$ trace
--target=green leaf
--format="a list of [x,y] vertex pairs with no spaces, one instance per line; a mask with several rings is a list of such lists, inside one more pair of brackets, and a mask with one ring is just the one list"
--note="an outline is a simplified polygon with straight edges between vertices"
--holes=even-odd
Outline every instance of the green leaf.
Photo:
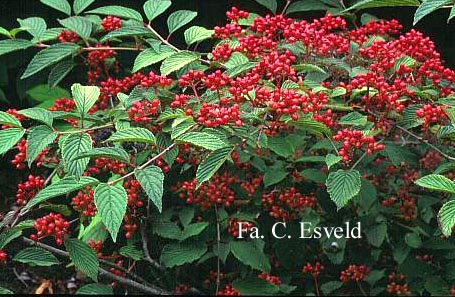
[[136,57],[133,68],[132,72],[136,72],[146,67],[150,66],[159,62],[174,54],[176,52],[171,48],[163,45],[158,53],[154,48],[149,48],[145,50],[140,52],[138,56]]
[[414,15],[414,18],[413,25],[415,25],[423,18],[429,14],[445,5],[452,4],[453,4],[452,0],[425,0],[427,1],[423,1],[421,5],[419,6]]
[[43,108],[35,107],[31,108],[25,109],[24,110],[20,110],[18,113],[26,117],[40,122],[47,125],[47,126],[52,127],[53,121],[53,116],[51,112]]
[[164,175],[160,167],[154,166],[150,166],[146,168],[141,170],[135,170],[135,176],[141,185],[145,192],[149,198],[156,206],[161,213],[162,211],[162,203],[163,189]]
[[126,213],[127,203],[128,199],[126,190],[119,184],[112,186],[102,183],[97,186],[94,192],[94,199],[95,203],[98,213],[101,217],[103,223],[106,227],[110,233],[113,240],[115,242],[125,214]]
[[25,129],[19,128],[10,128],[8,129],[0,130],[0,154],[3,154],[9,150],[23,137],[25,133]]
[[136,26],[132,26],[122,27],[116,30],[112,31],[107,34],[102,38],[101,37],[101,42],[105,42],[111,39],[123,37],[136,36],[134,37],[144,36],[148,36],[148,35],[152,36],[156,35],[153,32],[142,26],[134,25]]
[[441,230],[443,234],[447,237],[448,237],[452,234],[452,230],[455,225],[455,200],[450,200],[452,201],[447,202],[443,205],[439,211],[438,216],[438,222]]
[[8,289],[1,287],[0,288],[0,294],[14,294],[14,292]]
[[327,154],[325,158],[325,163],[327,164],[328,170],[334,165],[335,165],[341,161],[342,159],[341,157],[336,155],[331,154]]
[[78,45],[71,43],[58,43],[46,48],[35,55],[27,67],[24,73],[20,79],[24,79],[33,75],[44,69],[49,66],[58,62],[70,56],[80,48]]
[[316,121],[312,119],[307,119],[301,118],[296,121],[288,121],[288,124],[294,126],[299,129],[306,131],[307,131],[318,136],[327,135],[325,136],[330,136],[331,132],[329,128],[324,124]]
[[125,257],[132,259],[136,261],[143,259],[143,254],[142,250],[138,250],[135,246],[131,245],[126,245],[128,246],[124,246],[119,250],[119,254]]
[[276,14],[277,10],[277,1],[275,0],[256,0],[256,2],[257,2],[271,11],[275,14]]
[[74,238],[70,238],[65,241],[65,246],[69,254],[72,261],[79,270],[92,279],[97,282],[98,271],[99,265],[99,261],[97,256],[93,250],[85,243],[79,240]]
[[319,169],[312,168],[308,168],[303,170],[299,173],[303,178],[304,176],[305,180],[312,181],[318,183],[323,183],[326,181],[327,177],[327,175]]
[[356,112],[351,112],[344,116],[340,119],[339,124],[344,125],[350,125],[363,126],[367,124],[367,116],[360,114],[362,113]]
[[278,155],[283,157],[286,158],[291,156],[294,154],[295,150],[291,143],[289,142],[287,138],[283,137],[274,137],[268,139],[268,145],[270,149]]
[[26,264],[30,264],[36,266],[50,266],[60,264],[56,257],[50,252],[41,248],[35,247],[31,247],[23,250],[16,254],[12,261],[14,261]]
[[446,177],[442,175],[435,174],[431,174],[420,178],[415,181],[415,185],[416,184],[424,188],[439,191],[455,194],[455,184],[451,180]]
[[228,145],[217,136],[206,132],[188,132],[175,139],[178,142],[183,142],[190,143],[196,146],[204,148],[212,151],[227,147]]
[[151,21],[163,13],[171,6],[172,2],[168,0],[147,0],[149,1],[145,2],[143,8],[148,20]]
[[419,0],[363,0],[358,2],[344,11],[343,12],[349,11],[355,9],[363,9],[370,8],[387,7],[408,6],[419,6],[420,4]]
[[93,283],[92,284],[88,284],[78,289],[78,291],[74,294],[79,295],[114,295],[113,289],[109,286],[101,284],[97,284]]
[[28,203],[24,208],[26,210],[36,205],[55,197],[59,197],[84,188],[87,186],[92,186],[97,184],[100,182],[96,179],[88,176],[82,176],[78,182],[74,177],[65,177],[53,184],[47,187],[42,190],[31,200]]
[[21,28],[23,28],[28,32],[35,38],[40,39],[40,38],[44,33],[46,31],[47,27],[46,21],[42,18],[38,17],[29,17],[31,18],[23,19],[18,19],[19,25],[20,23]]
[[128,153],[122,148],[112,147],[102,147],[98,148],[94,148],[88,151],[82,153],[74,159],[86,158],[86,157],[90,158],[97,157],[95,158],[102,157],[103,157],[111,159],[118,160],[125,163],[129,163],[130,161],[130,157]]
[[12,52],[26,49],[34,45],[33,44],[33,43],[27,40],[21,39],[6,39],[4,40],[0,40],[0,55],[3,55]]
[[14,116],[5,112],[1,111],[0,112],[0,124],[4,125],[13,126],[11,127],[21,128],[22,126],[20,121]]
[[171,73],[181,69],[187,65],[199,59],[199,55],[195,53],[188,51],[182,51],[175,53],[164,60],[160,68],[160,71],[162,75],[168,75]]
[[343,282],[339,281],[330,281],[321,285],[321,291],[326,295],[328,295],[334,291],[342,287],[343,286]]
[[273,284],[265,280],[258,277],[251,277],[241,280],[237,280],[232,283],[233,288],[237,291],[242,295],[254,295],[256,296],[261,295],[271,295],[276,294],[280,292],[279,286]]
[[81,37],[84,39],[86,39],[90,37],[92,31],[93,25],[87,18],[79,16],[75,16],[60,20],[58,22],[66,28],[76,33]]
[[340,209],[346,205],[350,200],[360,192],[361,186],[361,180],[360,173],[356,170],[343,170],[341,169],[335,172],[331,172],[328,177],[326,182],[327,190],[329,194],[332,201],[336,204],[338,209]]
[[236,258],[242,263],[251,267],[254,269],[259,270],[266,273],[270,272],[271,266],[268,258],[258,246],[258,245],[252,242],[248,241],[231,241],[230,244],[231,251]]
[[171,268],[176,266],[180,266],[184,264],[191,263],[201,258],[205,254],[207,250],[207,246],[202,243],[196,243],[192,244],[169,244],[165,245],[161,253],[160,262],[165,266]]
[[53,131],[52,129],[45,125],[41,125],[33,128],[30,133],[27,140],[26,155],[29,167],[31,167],[31,164],[35,161],[36,157],[56,139],[59,133]]
[[212,151],[199,165],[196,174],[197,186],[198,186],[207,181],[213,176],[230,156],[234,148],[228,147],[227,147]]
[[110,15],[115,16],[127,19],[132,19],[143,23],[143,19],[140,13],[133,9],[121,6],[111,5],[113,6],[106,6],[91,10],[86,13],[90,13],[93,14]]
[[450,295],[450,291],[451,289],[447,282],[439,276],[433,275],[432,275],[427,278],[425,278],[425,281],[424,286],[431,296],[446,296]]
[[407,233],[404,238],[406,244],[412,248],[419,248],[422,244],[421,238],[420,238],[419,234],[414,232],[409,232],[411,233]]
[[94,3],[97,0],[75,0],[73,4],[73,9],[75,14],[77,15],[84,11],[87,7]]
[[74,100],[76,104],[78,111],[82,114],[86,114],[91,109],[98,99],[100,95],[100,89],[96,86],[83,86],[77,83],[78,84],[73,84],[71,88]]
[[417,63],[418,62],[414,59],[406,55],[401,57],[396,60],[394,65],[392,69],[395,72],[399,69],[401,65],[403,65],[407,67],[412,67],[416,65]]
[[383,223],[379,224],[377,224],[370,227],[366,230],[366,234],[368,241],[372,246],[376,247],[380,247],[385,239],[387,234],[387,224]]
[[47,42],[51,41],[56,40],[59,34],[65,28],[49,28],[51,29],[47,29],[42,35],[38,37],[34,37],[31,41],[34,43],[43,42]]
[[56,99],[63,98],[68,98],[70,97],[70,93],[64,89],[58,87],[52,88],[45,84],[41,84],[43,85],[38,85],[30,89],[26,92],[33,100],[40,102],[52,101]]
[[64,13],[67,15],[71,15],[71,7],[67,0],[40,0],[40,2],[48,6]]
[[78,158],[81,154],[91,150],[92,148],[92,140],[90,136],[86,133],[71,134],[64,140],[62,148],[62,155],[65,166],[69,173],[70,174],[76,177],[80,177],[84,172],[91,158]]
[[189,28],[184,32],[184,34],[185,40],[187,44],[188,45],[208,39],[210,39],[214,33],[214,30],[209,30],[203,27],[197,26],[193,26]]
[[107,141],[114,142],[137,142],[155,144],[156,142],[155,136],[153,134],[150,130],[143,128],[138,127],[140,128],[128,128],[118,131],[111,136]]
[[191,237],[198,235],[204,231],[209,225],[209,223],[207,222],[199,222],[201,223],[196,223],[190,224],[185,226],[185,228],[178,239],[181,241],[183,241]]
[[448,24],[455,16],[455,4],[452,8],[449,16],[447,22]]
[[22,235],[22,231],[17,229],[7,229],[9,230],[5,230],[4,232],[0,234],[0,249],[4,249],[5,246],[13,240],[21,236]]
[[387,144],[385,148],[381,153],[382,154],[390,158],[394,166],[401,166],[403,162],[404,163],[412,163],[416,158],[416,156],[408,149],[407,148],[391,144]]
[[297,1],[290,4],[285,13],[288,14],[299,12],[301,12],[322,10],[327,11],[330,7],[323,3],[319,0],[304,0],[300,1]]
[[276,170],[275,168],[269,167],[265,173],[263,177],[263,182],[265,187],[268,187],[272,185],[276,184],[280,182],[286,178],[288,174],[288,172],[281,170]]
[[197,12],[186,10],[179,10],[170,14],[167,20],[167,23],[169,31],[169,35],[170,35],[180,28],[184,26],[190,22],[197,16]]

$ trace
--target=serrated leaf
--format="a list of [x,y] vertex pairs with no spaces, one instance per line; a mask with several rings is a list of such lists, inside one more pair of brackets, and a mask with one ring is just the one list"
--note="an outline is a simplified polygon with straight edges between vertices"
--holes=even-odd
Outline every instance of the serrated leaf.
[[99,265],[99,261],[97,256],[93,250],[85,243],[79,240],[74,238],[70,238],[65,241],[65,246],[69,254],[72,261],[79,270],[92,279],[97,282],[98,271]]
[[98,99],[100,95],[100,89],[96,86],[83,86],[77,83],[72,85],[71,89],[76,106],[78,110],[81,114],[86,114],[91,109]]
[[75,0],[73,4],[73,9],[75,14],[77,15],[84,11],[87,7],[94,3],[97,0]]
[[111,6],[106,6],[91,10],[86,13],[90,13],[93,14],[110,15],[115,16],[127,19],[132,19],[143,23],[143,19],[140,13],[133,9],[121,6],[113,5]]
[[112,31],[107,34],[99,41],[104,42],[105,42],[111,39],[123,37],[134,36],[148,36],[148,35],[152,36],[156,35],[153,32],[142,26],[134,25],[136,26],[130,26],[122,27],[116,30]]
[[243,74],[254,68],[257,64],[257,62],[246,62],[246,63],[229,68],[226,72],[226,73],[230,78],[234,78],[239,75]]
[[172,2],[168,0],[147,0],[149,1],[145,2],[143,8],[148,20],[151,21],[166,11],[172,4]]
[[305,0],[301,1],[298,1],[291,3],[287,9],[285,14],[289,14],[297,12],[316,11],[318,10],[322,10],[327,11],[330,7],[318,0]]
[[66,28],[74,32],[84,39],[86,39],[90,37],[92,31],[93,25],[87,18],[79,16],[72,16],[74,17],[65,18],[67,19],[58,20],[60,24],[64,26]]
[[197,12],[186,10],[179,10],[170,14],[167,20],[167,23],[169,31],[169,35],[170,35],[180,28],[184,26],[190,22],[197,16]]
[[339,123],[342,125],[350,125],[363,126],[367,124],[367,116],[360,114],[362,113],[356,112],[351,112],[344,116],[339,120]]
[[272,295],[276,294],[280,292],[280,287],[258,277],[250,277],[248,278],[234,281],[232,284],[233,288],[237,291],[242,295],[246,296],[251,295]]
[[321,291],[326,295],[327,295],[340,288],[343,286],[343,282],[339,281],[330,281],[321,285]]
[[417,63],[418,62],[414,59],[406,55],[401,57],[396,60],[394,65],[392,69],[393,72],[395,72],[399,69],[401,65],[403,65],[407,67],[412,67],[416,65]]
[[189,28],[184,32],[184,34],[185,40],[187,44],[188,45],[208,39],[210,39],[214,33],[214,30],[209,30],[203,27],[199,26],[193,26]]
[[145,50],[140,52],[138,56],[136,57],[133,68],[132,72],[136,72],[146,67],[150,66],[159,62],[174,54],[175,52],[172,48],[165,46],[161,46],[159,52],[152,48],[149,48]]
[[[48,84],[50,88],[54,88],[71,72],[76,65],[70,58],[69,60],[65,60],[60,62],[53,67],[49,74],[48,80]],[[60,97],[61,98],[65,96]]]
[[46,21],[42,18],[38,17],[29,17],[31,18],[22,19],[18,19],[19,25],[20,23],[21,28],[23,28],[28,32],[35,38],[39,39],[44,33],[46,31],[47,27]]
[[414,15],[414,18],[413,25],[415,25],[423,18],[429,14],[445,5],[452,4],[453,4],[452,0],[425,0],[427,1],[423,1],[421,5],[419,6]]
[[370,8],[387,7],[408,6],[419,6],[420,4],[419,0],[363,0],[356,3],[344,11],[343,12],[349,11],[355,9],[365,9]]
[[164,175],[160,167],[154,166],[150,166],[146,168],[141,170],[135,170],[135,176],[141,185],[148,197],[153,202],[160,212],[162,211],[162,203],[163,189]]
[[312,119],[307,119],[301,118],[296,121],[292,121],[286,122],[290,125],[294,126],[299,129],[310,132],[311,133],[320,136],[322,135],[331,136],[331,132],[329,128],[324,124],[320,122],[318,122]]
[[271,11],[275,14],[276,14],[277,10],[277,1],[275,0],[256,0],[256,2],[257,2],[265,7]]
[[119,254],[125,257],[132,259],[136,261],[143,259],[143,254],[142,250],[138,250],[135,246],[131,245],[126,245],[128,246],[124,246],[119,250]]
[[304,180],[312,181],[318,183],[323,183],[326,181],[327,177],[327,175],[319,169],[312,168],[308,168],[299,172],[300,175],[306,179]]
[[95,203],[98,213],[101,217],[103,223],[106,227],[111,235],[114,242],[116,242],[117,236],[123,220],[123,218],[126,212],[127,204],[128,199],[126,190],[119,184],[112,186],[103,183],[98,185],[95,189],[94,194],[94,199]]
[[0,234],[0,250],[2,249],[9,243],[13,240],[21,236],[22,235],[22,231],[17,229],[7,229],[9,230],[5,230],[4,232]]
[[445,203],[441,208],[438,213],[438,222],[442,232],[446,237],[448,237],[452,234],[452,230],[455,225],[455,200],[451,200],[451,201]]
[[91,150],[92,148],[92,140],[90,136],[84,132],[80,134],[72,134],[66,138],[63,143],[62,150],[62,157],[64,161],[66,170],[67,169],[70,174],[79,177],[84,173],[87,166],[91,158],[78,158],[81,154]]
[[0,112],[0,124],[5,125],[7,125],[12,127],[21,128],[22,126],[21,122],[14,116],[5,112],[1,111]]
[[275,168],[268,168],[263,177],[263,182],[265,187],[268,187],[272,185],[276,184],[280,182],[286,178],[288,174],[288,172],[280,170],[276,170]]
[[10,128],[8,129],[0,130],[0,155],[3,154],[12,148],[23,137],[25,133],[25,129],[19,128]]
[[58,62],[70,56],[80,48],[78,45],[71,43],[60,43],[49,46],[35,55],[27,67],[21,78],[24,79],[33,75],[44,69],[49,66]]
[[424,188],[439,191],[455,194],[455,183],[446,177],[442,175],[435,174],[431,174],[417,179],[414,183]]
[[33,43],[27,40],[21,39],[7,39],[3,40],[0,40],[0,55],[3,55],[12,52],[26,49],[34,45]]
[[109,286],[101,284],[97,284],[94,283],[85,285],[77,290],[75,294],[78,295],[112,295],[114,294],[113,289]]
[[379,224],[377,224],[368,228],[366,231],[366,235],[369,243],[373,246],[376,247],[380,247],[384,241],[387,235],[387,224],[383,223]]
[[171,268],[176,266],[180,266],[184,264],[191,263],[199,259],[206,253],[207,249],[206,245],[202,243],[196,243],[191,244],[169,244],[165,245],[161,253],[160,262],[165,266]]
[[350,200],[360,192],[361,186],[361,180],[360,173],[356,170],[340,170],[330,173],[326,181],[327,191],[329,194],[332,201],[336,204],[338,209],[340,209],[346,205]]
[[244,264],[253,268],[254,269],[259,270],[266,273],[270,272],[271,268],[270,262],[268,258],[258,246],[258,245],[252,242],[248,241],[230,241],[230,248],[232,253],[238,260]]
[[455,16],[455,4],[452,8],[448,18],[447,23],[449,23]]
[[197,187],[204,182],[209,180],[218,170],[224,163],[229,157],[233,150],[234,149],[230,147],[226,147],[214,151],[209,154],[199,165],[196,173]]
[[38,37],[34,37],[31,41],[34,43],[35,43],[42,42],[40,43],[46,42],[53,41],[51,40],[56,40],[58,36],[64,28],[49,28],[51,29],[47,29],[42,35]]
[[30,133],[27,140],[26,155],[29,167],[35,161],[36,157],[56,139],[59,133],[53,131],[52,129],[47,126],[42,125],[33,128]]
[[111,136],[107,141],[114,142],[137,142],[155,144],[156,142],[155,136],[153,134],[150,130],[143,128],[128,128],[118,131]]
[[68,15],[71,15],[71,7],[67,0],[40,0],[40,2],[48,6],[64,13]]
[[188,132],[175,139],[175,141],[182,142],[190,143],[196,146],[204,148],[212,151],[220,149],[229,146],[225,142],[221,140],[218,136],[204,132]]
[[23,250],[17,253],[13,259],[13,261],[36,266],[50,266],[60,264],[56,257],[50,252],[41,248],[35,247],[31,247]]
[[82,153],[74,159],[86,158],[86,157],[90,158],[97,157],[95,158],[102,157],[103,157],[111,159],[118,160],[125,163],[129,163],[130,161],[130,157],[128,153],[122,148],[112,147],[102,147],[98,148],[94,148],[88,151]]
[[[195,125],[194,121],[189,121],[185,120],[185,121],[178,124],[177,126],[173,127],[173,129],[171,135],[171,139],[174,139],[180,136],[195,126]],[[179,118],[175,119],[178,120]]]
[[224,63],[224,67],[225,65],[226,69],[230,69],[240,65],[242,65],[249,62],[249,60],[244,54],[237,52],[233,52],[229,59],[229,60]]
[[173,54],[167,57],[163,62],[160,68],[160,71],[162,75],[168,75],[171,73],[181,69],[191,63],[199,59],[199,55],[195,53],[187,51],[182,51]]
[[8,289],[1,287],[0,288],[0,294],[14,294],[14,292]]
[[198,235],[204,231],[209,225],[209,223],[207,222],[199,222],[201,223],[196,223],[190,224],[185,226],[185,228],[181,233],[180,237],[178,239],[179,241],[183,241],[191,237]]
[[20,110],[18,113],[26,117],[40,122],[47,125],[47,126],[52,127],[53,121],[53,116],[51,112],[43,108],[35,107],[31,108],[25,109],[24,110]]
[[70,93],[66,90],[58,87],[52,88],[45,84],[41,84],[34,87],[30,89],[26,92],[32,99],[39,102],[54,101],[55,99],[64,98],[68,98],[70,97]]
[[331,154],[327,154],[325,158],[325,163],[327,164],[328,170],[334,165],[340,162],[342,159],[341,157],[336,155]]
[[47,187],[42,190],[31,200],[28,203],[24,208],[25,210],[29,209],[34,206],[48,200],[52,198],[58,197],[84,188],[87,186],[92,186],[97,184],[100,182],[96,179],[91,177],[86,176],[82,176],[78,182],[74,177],[65,177],[53,184]]
[[278,155],[286,158],[289,157],[294,154],[295,149],[286,137],[274,137],[268,139],[268,145],[271,150]]

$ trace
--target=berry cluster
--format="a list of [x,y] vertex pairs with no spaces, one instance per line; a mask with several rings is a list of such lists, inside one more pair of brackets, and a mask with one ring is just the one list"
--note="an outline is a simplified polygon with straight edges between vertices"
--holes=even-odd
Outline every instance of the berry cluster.
[[241,294],[237,291],[230,285],[226,285],[223,290],[221,290],[216,294],[219,296],[241,296]]
[[87,168],[86,174],[85,172],[84,175],[98,175],[103,172],[111,172],[115,174],[120,174],[120,175],[125,173],[125,169],[129,166],[127,165],[129,164],[123,163],[117,160],[113,160],[105,157],[99,157],[94,160],[94,164]]
[[77,211],[81,212],[81,215],[85,217],[93,217],[96,213],[96,207],[94,201],[94,190],[89,187],[87,187],[83,190],[79,191],[75,197],[73,197],[71,202],[74,209]]
[[133,102],[132,107],[129,109],[128,114],[131,120],[137,123],[142,124],[146,124],[150,122],[151,120],[151,116],[155,116],[158,112],[158,109],[160,105],[160,101],[159,99],[155,99],[151,101],[145,100],[137,101]]
[[[204,102],[201,107],[197,116],[197,122],[207,127],[211,128],[229,124],[230,123],[235,123],[236,126],[242,126],[242,120],[240,119],[239,104],[234,104],[231,106],[226,107],[219,104],[211,104]],[[219,101],[223,101],[223,99]]]
[[353,156],[356,150],[362,149],[366,144],[366,154],[372,154],[373,152],[382,150],[386,147],[383,144],[377,143],[376,144],[373,136],[364,136],[362,132],[363,131],[355,130],[344,129],[337,132],[337,134],[333,136],[333,140],[337,142],[342,142],[342,147],[338,152],[343,161],[349,162]]
[[430,150],[419,160],[419,163],[421,167],[426,169],[431,170],[435,169],[441,162],[442,160],[442,156],[438,153],[434,151]]
[[389,294],[396,296],[402,296],[411,295],[411,292],[406,281],[406,276],[402,274],[401,274],[392,273],[388,275],[389,282],[386,288],[386,292]]
[[357,282],[361,281],[369,274],[370,270],[367,266],[363,265],[349,265],[346,269],[341,272],[340,279],[341,281],[347,283],[345,282],[353,281]]
[[16,204],[21,207],[26,205],[44,186],[45,181],[42,177],[38,176],[29,175],[27,181],[23,183],[18,184],[18,188],[16,196]]
[[69,230],[70,224],[61,214],[52,212],[47,215],[43,217],[36,220],[34,224],[34,228],[36,229],[37,233],[30,236],[31,240],[39,241],[46,237],[50,236],[54,237],[57,244],[62,246],[65,235],[69,234]]
[[431,124],[440,123],[442,123],[448,119],[448,118],[444,110],[444,106],[433,106],[430,104],[424,104],[422,108],[416,110],[416,113],[417,117],[421,118],[423,121],[422,125],[424,129],[428,128]]
[[7,253],[5,251],[1,250],[0,251],[0,265],[2,265],[6,264],[7,260]]
[[310,274],[314,277],[317,277],[324,268],[321,264],[320,262],[316,262],[314,266],[310,263],[307,263],[307,264],[303,266],[302,271],[305,274],[309,273]]
[[242,236],[245,237],[245,233],[248,233],[254,225],[254,223],[234,218],[229,218],[228,223],[228,229],[227,229],[229,234],[236,238],[239,236],[240,232],[240,227],[239,223],[241,223],[242,229]]
[[80,40],[80,36],[76,33],[70,30],[63,30],[58,34],[57,39],[62,43],[76,43]]
[[276,219],[282,219],[286,221],[298,217],[301,212],[308,208],[313,208],[317,206],[317,201],[314,195],[306,195],[299,193],[297,189],[293,187],[291,187],[280,191],[276,190],[276,191],[267,192],[262,195],[262,203],[263,207],[267,210],[270,216]]
[[107,16],[101,21],[101,25],[104,31],[113,31],[121,28],[122,26],[122,21],[120,18],[113,16]]
[[262,279],[263,279],[272,284],[277,286],[281,285],[282,282],[280,278],[279,277],[270,275],[266,273],[262,273],[257,276]]

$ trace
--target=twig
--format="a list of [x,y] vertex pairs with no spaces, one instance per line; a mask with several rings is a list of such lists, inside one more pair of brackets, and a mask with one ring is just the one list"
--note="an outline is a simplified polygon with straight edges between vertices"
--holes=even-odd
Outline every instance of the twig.
[[155,260],[150,256],[149,248],[148,247],[147,226],[147,222],[149,217],[149,213],[150,199],[148,199],[147,210],[147,215],[143,220],[143,221],[141,225],[141,229],[142,245],[144,253],[145,259],[148,262],[154,267],[160,270],[161,271],[163,271],[163,267]]
[[28,285],[17,272],[15,266],[13,269],[13,272],[18,280],[27,288],[29,287]]
[[111,186],[118,182],[123,180],[134,174],[135,170],[141,170],[143,169],[161,157],[170,150],[174,148],[176,144],[174,143],[172,144],[157,155],[140,166],[131,172],[113,181],[107,183]]
[[357,284],[360,290],[364,296],[368,296],[368,295],[364,290],[360,282],[358,281],[357,280]]
[[[98,268],[99,275],[129,287],[134,288],[142,292],[157,295],[171,295],[172,293],[160,288],[153,286],[147,286],[143,284],[137,282],[133,280],[118,276],[102,268]],[[68,258],[70,257],[69,253],[67,252],[42,243],[36,242],[28,238],[22,237],[23,241],[30,245],[37,246],[53,253],[60,256]]]
[[285,5],[281,13],[282,15],[285,14],[286,11],[291,3],[291,0],[287,0]]
[[65,134],[69,134],[84,133],[86,132],[98,130],[106,128],[107,128],[115,126],[111,123],[104,125],[90,128],[80,129],[82,130],[68,131],[60,131],[57,133],[61,135]]

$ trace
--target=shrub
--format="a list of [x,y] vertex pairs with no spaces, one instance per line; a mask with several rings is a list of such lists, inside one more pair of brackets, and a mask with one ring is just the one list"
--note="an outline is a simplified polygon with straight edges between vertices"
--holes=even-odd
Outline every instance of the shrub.
[[[32,40],[20,39],[7,30],[10,38],[0,41],[0,54],[34,47],[39,49],[22,76],[28,78],[51,66],[48,91],[52,91],[70,72],[87,72],[86,82],[71,85],[71,98],[56,99],[50,108],[37,107],[0,113],[0,153],[17,150],[11,164],[19,170],[30,170],[31,175],[18,186],[16,201],[1,223],[0,256],[1,263],[22,263],[38,266],[60,265],[70,262],[96,284],[86,284],[79,292],[104,293],[127,288],[146,293],[195,292],[232,295],[241,294],[404,294],[417,293],[447,294],[455,278],[451,234],[454,223],[453,201],[447,195],[424,190],[420,187],[455,194],[453,145],[455,114],[455,72],[444,67],[432,41],[415,30],[403,33],[398,21],[373,20],[355,29],[342,17],[330,15],[311,21],[296,20],[280,13],[261,16],[234,8],[227,12],[228,24],[210,30],[196,25],[185,29],[186,50],[172,44],[173,37],[197,16],[193,11],[175,11],[168,16],[168,36],[160,35],[152,25],[154,19],[168,9],[172,2],[150,0],[144,4],[145,20],[138,11],[118,6],[104,6],[84,12],[93,1],[76,1],[73,9],[63,0],[56,8],[70,16],[58,21],[65,29],[47,28],[42,18],[21,19],[22,29],[34,36]],[[310,222],[316,227],[361,223],[362,239],[337,238],[325,234],[319,239],[301,239],[299,222]],[[274,238],[270,231],[276,222],[285,221],[287,239]],[[133,63],[119,61],[130,52],[138,53]],[[16,252],[14,243],[21,240],[31,246]],[[197,50],[203,45],[214,47],[208,54]],[[260,1],[276,12],[273,1]],[[115,286],[103,285],[101,279],[113,280]],[[262,237],[254,238],[256,227],[260,229]],[[239,223],[246,231],[240,234]],[[433,213],[441,208],[438,218]]]

